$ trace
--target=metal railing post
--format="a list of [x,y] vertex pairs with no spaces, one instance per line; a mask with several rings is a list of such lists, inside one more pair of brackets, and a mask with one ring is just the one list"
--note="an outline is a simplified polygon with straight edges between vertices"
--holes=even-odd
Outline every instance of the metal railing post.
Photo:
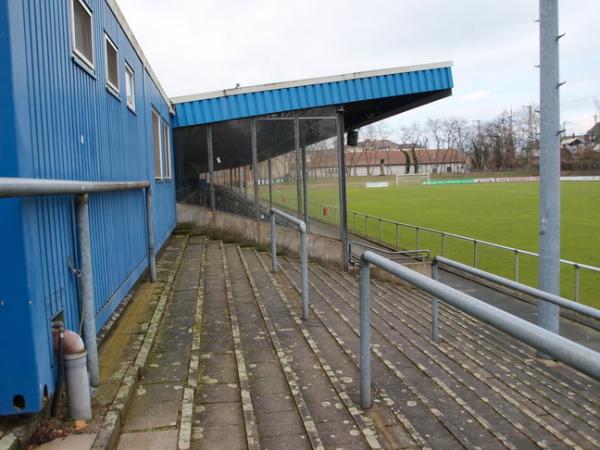
[[277,215],[297,226],[301,234],[300,239],[301,272],[302,314],[302,319],[307,321],[309,312],[308,268],[308,231],[305,222],[275,208],[271,208],[270,212],[271,216],[271,241],[272,263],[272,272],[277,272],[276,251],[276,229],[275,216]]
[[515,271],[515,281],[518,282],[519,282],[519,251],[515,249],[514,253],[515,255],[514,263]]
[[399,225],[400,224],[396,223],[396,231],[395,229],[396,235],[396,249],[400,249],[400,244],[399,229]]
[[579,303],[580,283],[580,278],[579,265],[575,263],[574,267],[575,273],[575,301]]
[[476,267],[477,265],[477,240],[473,240],[473,267]]
[[79,244],[81,256],[81,281],[80,286],[83,320],[84,341],[87,353],[87,364],[90,377],[90,382],[93,386],[97,386],[100,382],[98,356],[96,334],[96,316],[93,281],[93,271],[91,251],[91,242],[89,220],[88,193],[76,196],[76,209],[77,227],[79,239]]
[[355,233],[357,232],[356,215],[356,213],[353,213],[353,229]]
[[361,401],[361,406],[366,409],[372,407],[371,387],[370,330],[370,280],[369,263],[361,257],[359,268],[360,329],[360,379]]
[[302,308],[303,314],[302,316],[303,320],[307,320],[309,312],[308,295],[308,273],[307,240],[307,232],[306,228],[301,227],[300,231],[301,235],[300,237],[301,241],[301,272],[302,294]]
[[445,256],[446,242],[445,236],[446,237],[445,233],[442,232],[441,235],[441,255],[444,256]]
[[378,220],[378,238],[381,243],[382,241],[382,221],[380,217]]
[[277,266],[276,243],[276,230],[275,215],[271,210],[271,218],[270,216],[271,224],[271,243],[272,265],[272,273],[277,272]]
[[[432,296],[432,306],[431,304],[432,312],[431,310],[432,317],[432,338],[434,342],[438,342],[439,338],[438,327],[438,300],[436,296]],[[438,269],[438,263],[434,260],[431,266],[431,274],[433,280],[438,281],[439,276]]]
[[417,251],[420,247],[420,228],[418,227],[416,227],[416,245],[415,249],[417,249]]
[[156,279],[156,259],[155,250],[153,212],[153,199],[152,190],[151,186],[146,188],[145,187],[146,207],[147,240],[148,246],[148,259],[150,276],[150,280],[155,283]]

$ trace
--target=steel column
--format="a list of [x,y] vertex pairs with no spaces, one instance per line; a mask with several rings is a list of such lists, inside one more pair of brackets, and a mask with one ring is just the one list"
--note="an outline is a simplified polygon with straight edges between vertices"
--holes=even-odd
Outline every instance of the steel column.
[[306,147],[302,143],[301,148],[301,157],[302,179],[303,208],[304,212],[303,219],[307,227],[307,230],[310,230],[309,219],[308,205],[307,196],[307,179],[306,174],[307,176],[306,165]]
[[345,173],[345,158],[344,137],[345,133],[344,112],[343,106],[340,106],[337,111],[336,116],[336,123],[337,139],[338,153],[339,183],[339,207],[340,229],[340,236],[343,246],[343,268],[347,271],[349,267],[349,244],[346,212],[347,208],[346,184]]
[[93,282],[93,269],[91,251],[91,242],[89,220],[88,193],[76,196],[76,211],[77,225],[81,263],[80,291],[82,308],[84,339],[87,352],[87,365],[90,376],[90,381],[93,386],[97,386],[100,382],[98,356],[96,334],[96,313]]
[[271,209],[273,205],[272,198],[272,164],[271,157],[269,157],[268,162],[268,168],[269,188],[269,208]]
[[272,273],[277,272],[277,262],[276,245],[277,241],[276,232],[276,217],[271,208],[270,212],[271,230],[271,244],[272,266]]
[[[558,0],[539,0],[540,14],[540,116],[541,120],[540,137],[540,198],[539,255],[539,288],[558,296],[560,292],[560,121],[558,17]],[[548,302],[540,301],[538,305],[538,325],[555,333],[559,333],[559,307]]]
[[207,153],[209,173],[209,187],[210,205],[210,209],[214,211],[215,209],[215,202],[214,179],[214,171],[213,150],[212,127],[211,125],[207,125]]
[[146,205],[146,216],[147,232],[148,254],[148,259],[150,276],[150,280],[155,283],[156,279],[156,261],[155,248],[153,212],[153,202],[152,187],[148,187],[145,189]]
[[258,180],[258,169],[257,140],[256,119],[252,118],[251,123],[252,165],[253,186],[254,196],[254,201],[256,221],[260,221],[260,207],[259,203]]

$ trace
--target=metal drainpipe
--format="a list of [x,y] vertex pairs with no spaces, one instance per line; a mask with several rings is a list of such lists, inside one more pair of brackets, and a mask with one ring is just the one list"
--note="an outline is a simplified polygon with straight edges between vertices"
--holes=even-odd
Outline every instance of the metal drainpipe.
[[145,188],[146,199],[147,231],[148,253],[150,276],[151,281],[154,282],[156,281],[156,268],[155,247],[154,234],[153,211],[153,203],[152,186]]
[[81,194],[76,197],[76,207],[77,227],[79,239],[79,246],[81,254],[81,269],[80,292],[84,316],[83,320],[84,338],[87,354],[87,364],[90,377],[90,381],[93,386],[98,386],[100,382],[98,356],[96,336],[95,303],[93,281],[93,272],[91,252],[88,199],[88,194]]

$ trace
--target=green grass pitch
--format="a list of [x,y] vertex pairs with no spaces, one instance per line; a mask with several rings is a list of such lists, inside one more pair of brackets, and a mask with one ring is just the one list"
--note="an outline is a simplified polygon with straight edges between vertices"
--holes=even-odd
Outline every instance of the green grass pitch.
[[[397,187],[391,182],[389,188],[365,188],[359,183],[349,183],[348,191],[348,209],[396,221],[435,229],[531,251],[538,252],[539,183],[533,182],[457,185],[402,185]],[[579,182],[561,182],[561,258],[600,267],[600,182]],[[514,279],[514,254],[479,245],[477,267]],[[321,180],[309,183],[308,198],[309,203],[337,206],[337,191],[334,178],[327,183]],[[600,308],[600,274],[580,270],[580,301]],[[473,246],[463,241],[446,238],[446,257],[471,264],[473,259]],[[520,281],[537,286],[537,258],[522,256],[519,259]],[[574,299],[575,276],[572,267],[561,265],[561,294]],[[428,248],[435,254],[441,253],[441,238],[430,233],[420,232],[420,248]],[[285,192],[288,206],[295,205],[295,185],[274,186],[274,201],[280,203]],[[414,230],[400,228],[400,248],[415,249],[416,239]],[[394,244],[396,240],[396,228],[385,223],[382,227],[382,240]],[[378,236],[378,224],[374,221],[368,223],[370,236]],[[364,219],[359,218],[355,226],[362,234],[365,230]],[[310,209],[313,216],[318,216],[319,208],[315,207]],[[348,218],[350,230],[354,227],[353,215]]]

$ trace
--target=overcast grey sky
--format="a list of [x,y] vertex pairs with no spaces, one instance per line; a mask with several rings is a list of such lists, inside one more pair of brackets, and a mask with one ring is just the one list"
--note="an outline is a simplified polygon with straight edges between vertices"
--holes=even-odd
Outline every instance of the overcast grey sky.
[[[234,87],[239,82],[242,86],[383,68],[452,60],[455,85],[453,96],[388,120],[391,127],[425,121],[427,117],[462,116],[470,121],[490,119],[503,110],[538,102],[538,45],[538,0],[296,0],[117,0],[168,96],[177,96]],[[586,131],[593,123],[593,116],[600,113],[594,105],[594,97],[600,101],[600,0],[561,0],[560,5],[560,29],[567,34],[561,41],[561,78],[568,83],[561,89],[562,117],[569,133]]]

